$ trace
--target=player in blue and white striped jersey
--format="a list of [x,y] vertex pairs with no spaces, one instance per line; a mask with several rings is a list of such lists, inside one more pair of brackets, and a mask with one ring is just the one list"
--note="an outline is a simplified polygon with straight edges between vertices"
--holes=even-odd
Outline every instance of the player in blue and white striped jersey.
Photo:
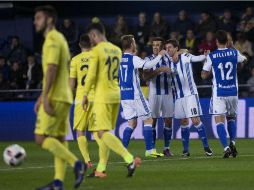
[[[235,146],[236,132],[236,124],[235,122],[237,113],[238,95],[237,67],[238,63],[242,63],[247,59],[240,52],[235,49],[226,47],[227,41],[228,41],[226,32],[222,30],[216,31],[216,41],[218,49],[210,53],[203,67],[203,70],[201,75],[204,80],[209,76],[211,69],[213,74],[213,92],[210,104],[210,108],[209,113],[215,115],[215,120],[217,128],[217,131],[220,141],[224,148],[224,158],[228,158],[232,154],[233,158],[237,156],[237,151]],[[225,128],[225,117],[226,115],[228,131],[230,137],[230,141],[229,146],[227,140],[227,136]]]
[[192,63],[205,61],[206,55],[195,56],[188,53],[178,54],[179,46],[179,41],[171,39],[166,41],[165,47],[169,55],[172,60],[171,65],[171,71],[172,77],[173,89],[175,100],[175,105],[174,116],[176,119],[180,119],[183,148],[183,152],[182,156],[190,156],[189,149],[189,138],[190,134],[189,123],[189,117],[197,130],[199,137],[202,141],[206,156],[212,156],[213,152],[209,147],[204,124],[201,122],[200,117],[202,114],[202,110],[200,105],[198,93],[197,88],[195,82],[193,78]]
[[[149,99],[148,99],[152,114],[153,122],[153,138],[155,144],[156,138],[156,124],[158,118],[162,117],[164,121],[164,128],[163,132],[164,138],[164,147],[163,154],[168,157],[172,155],[169,147],[172,135],[172,120],[174,108],[174,104],[172,91],[171,78],[170,74],[168,74],[169,71],[170,61],[168,57],[164,55],[153,68],[149,69],[145,69],[143,73],[143,79],[149,83]],[[155,37],[152,41],[153,54],[147,57],[146,60],[151,60],[155,59],[158,55],[158,53],[162,50],[164,46],[164,42],[163,38],[159,37]]]
[[165,50],[160,51],[157,57],[151,61],[147,61],[142,59],[135,55],[137,50],[135,40],[133,35],[126,35],[121,38],[123,53],[124,51],[120,65],[119,77],[120,81],[121,99],[121,103],[123,110],[124,119],[128,120],[128,127],[124,130],[123,137],[123,144],[127,149],[132,134],[137,125],[137,117],[141,118],[144,122],[144,135],[146,147],[145,157],[160,157],[164,154],[157,153],[153,142],[152,125],[153,120],[152,120],[150,108],[148,103],[146,99],[145,99],[141,90],[139,77],[138,70],[139,68],[144,69],[149,69],[156,65],[161,58],[166,54]]

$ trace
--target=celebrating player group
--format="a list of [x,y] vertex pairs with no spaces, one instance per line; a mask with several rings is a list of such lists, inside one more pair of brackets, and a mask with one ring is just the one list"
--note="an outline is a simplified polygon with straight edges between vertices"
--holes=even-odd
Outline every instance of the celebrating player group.
[[[205,51],[204,55],[195,56],[180,48],[177,40],[170,39],[165,41],[159,37],[154,38],[152,43],[153,53],[144,60],[137,56],[137,47],[133,35],[126,35],[121,38],[122,50],[118,47],[107,41],[104,26],[100,23],[93,23],[87,27],[87,33],[80,36],[79,45],[82,52],[70,60],[68,45],[62,34],[55,29],[56,17],[56,10],[50,6],[44,6],[36,9],[34,24],[37,32],[43,33],[45,39],[42,58],[43,68],[43,87],[42,92],[35,106],[37,117],[35,132],[35,140],[37,144],[54,155],[55,175],[53,181],[45,186],[37,188],[37,190],[51,190],[55,189],[62,190],[67,162],[74,168],[75,183],[73,187],[78,188],[83,181],[86,169],[93,167],[88,150],[88,142],[85,135],[85,131],[91,131],[98,145],[99,162],[95,170],[86,176],[93,178],[103,178],[107,177],[106,169],[111,150],[123,158],[127,169],[127,177],[132,177],[136,169],[141,163],[141,159],[132,155],[127,149],[133,132],[137,126],[137,118],[143,120],[144,125],[143,130],[145,145],[145,157],[154,158],[165,156],[169,157],[173,155],[170,149],[170,143],[172,139],[173,118],[180,120],[183,150],[182,156],[186,157],[190,156],[189,144],[190,132],[190,127],[192,123],[196,129],[203,146],[204,151],[207,156],[212,156],[213,152],[209,145],[206,133],[206,126],[201,122],[202,109],[200,105],[197,88],[193,77],[192,64],[204,64],[201,75],[203,79],[213,76],[213,87],[209,111],[215,118],[219,138],[224,150],[223,158],[236,157],[237,153],[235,144],[236,134],[236,122],[238,95],[237,70],[237,64],[245,62],[246,58],[233,48],[228,48],[226,31],[219,30],[216,34],[216,41],[218,49],[212,52]],[[70,107],[73,102],[72,93],[76,94],[75,99],[74,122],[73,126],[77,133],[77,142],[85,163],[79,160],[74,154],[69,151],[67,143],[64,138],[68,132]],[[118,116],[120,103],[123,109],[123,116],[128,122],[128,127],[124,129],[122,142],[110,132],[115,128]],[[156,151],[156,122],[162,116],[164,123],[164,143],[163,154]],[[143,70],[143,78],[149,85],[149,94],[148,101],[143,95],[140,84],[139,69]],[[228,143],[225,126],[225,120],[227,120],[227,128],[230,139]]]

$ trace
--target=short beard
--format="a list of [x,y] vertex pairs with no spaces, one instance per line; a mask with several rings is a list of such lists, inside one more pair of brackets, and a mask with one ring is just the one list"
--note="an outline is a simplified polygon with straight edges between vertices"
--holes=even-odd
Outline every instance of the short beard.
[[43,35],[45,32],[47,28],[47,23],[46,25],[47,21],[46,19],[43,24],[43,27],[38,31],[36,32]]

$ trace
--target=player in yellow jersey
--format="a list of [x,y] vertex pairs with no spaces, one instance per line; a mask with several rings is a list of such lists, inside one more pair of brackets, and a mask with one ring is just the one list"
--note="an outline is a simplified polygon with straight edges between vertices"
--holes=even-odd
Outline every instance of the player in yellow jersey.
[[77,85],[75,101],[74,118],[74,122],[73,127],[75,131],[76,129],[77,135],[77,140],[79,148],[88,168],[92,168],[92,163],[90,159],[88,148],[88,144],[87,139],[84,133],[88,127],[89,123],[89,120],[91,116],[92,102],[93,102],[94,90],[92,87],[90,91],[89,90],[89,95],[88,95],[90,103],[86,112],[83,110],[82,105],[84,90],[85,81],[90,64],[90,60],[92,56],[91,47],[91,45],[89,37],[87,34],[82,34],[80,37],[79,44],[81,51],[81,53],[72,58],[71,62],[70,71],[70,84],[73,91]]
[[43,85],[42,92],[35,105],[34,109],[37,114],[37,118],[35,130],[35,140],[37,144],[54,155],[55,174],[54,179],[50,184],[36,189],[39,190],[43,190],[54,189],[63,190],[63,184],[66,168],[66,163],[68,163],[74,168],[75,180],[74,186],[75,188],[79,187],[83,179],[84,173],[86,169],[86,165],[79,161],[75,155],[68,150],[67,143],[65,137],[68,131],[70,106],[71,106],[73,99],[71,90],[68,79],[69,79],[68,66],[70,59],[70,55],[68,45],[63,35],[55,29],[55,25],[57,17],[57,14],[55,10],[52,6],[43,6],[36,8],[35,12],[34,23],[36,32],[42,33],[45,38],[43,46],[42,55],[43,79]]
[[[118,116],[120,100],[120,90],[118,80],[118,71],[122,53],[118,47],[107,41],[105,35],[105,31],[104,26],[100,23],[92,23],[88,28],[88,34],[90,38],[91,42],[94,46],[92,50],[94,54],[93,58],[91,60],[90,66],[86,80],[84,93],[83,104],[85,110],[87,110],[89,103],[89,99],[88,94],[93,85],[95,90],[94,95],[94,102],[92,112],[93,122],[91,130],[95,138],[100,145],[104,150],[99,152],[100,159],[99,164],[96,170],[100,169],[101,171],[96,172],[105,172],[106,167],[106,163],[108,159],[110,149],[122,156],[127,165],[128,172],[127,176],[132,177],[137,166],[139,166],[141,162],[140,158],[134,158],[122,144],[120,140],[116,136],[112,135],[109,131],[115,128],[116,122]],[[101,161],[104,160],[104,163]]]

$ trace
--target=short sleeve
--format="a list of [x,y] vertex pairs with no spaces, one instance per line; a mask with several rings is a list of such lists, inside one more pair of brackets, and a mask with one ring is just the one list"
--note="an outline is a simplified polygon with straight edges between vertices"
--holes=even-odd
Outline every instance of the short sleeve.
[[46,64],[53,64],[58,65],[60,61],[60,52],[61,48],[60,47],[60,43],[56,40],[53,39],[55,38],[49,38],[51,39],[46,39],[48,40],[46,44],[47,57],[45,57],[46,61],[45,60]]
[[142,59],[141,58],[137,56],[133,56],[133,62],[134,68],[143,68],[143,67],[146,62],[146,60]]
[[243,63],[247,58],[243,55],[237,50],[237,62],[239,63]]
[[75,60],[76,59],[72,59],[71,61],[70,68],[70,78],[77,78],[77,64]]
[[206,71],[210,71],[212,66],[212,62],[210,56],[211,55],[208,55],[206,60],[203,66],[203,70]]

